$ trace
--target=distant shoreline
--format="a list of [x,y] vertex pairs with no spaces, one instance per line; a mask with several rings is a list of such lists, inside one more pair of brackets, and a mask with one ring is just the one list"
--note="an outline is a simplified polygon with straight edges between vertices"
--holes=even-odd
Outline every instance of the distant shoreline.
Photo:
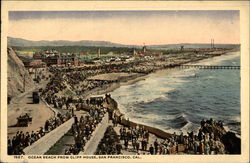
[[[136,83],[142,80],[144,80],[149,76],[153,74],[159,73],[162,72],[168,72],[179,71],[178,69],[172,68],[174,69],[163,68],[158,70],[157,70],[154,72],[147,74],[138,74],[132,77],[129,77],[120,81],[116,82],[118,83],[113,83],[107,86],[103,86],[100,88],[94,89],[87,92],[82,95],[84,97],[88,97],[96,95],[103,95],[107,93],[110,93],[122,86],[131,85]],[[213,59],[213,58],[218,57],[223,57],[231,55],[233,55],[228,53],[236,52],[240,52],[240,50],[236,50],[238,51],[226,52],[226,53],[219,56],[215,56],[208,58],[200,60],[193,62],[188,62],[191,63],[195,64],[201,62],[202,62]],[[86,95],[87,94],[89,95]]]
[[[101,90],[94,91],[96,90],[91,90],[96,92],[92,93],[94,94],[88,95],[90,96],[99,95],[103,95],[107,93],[111,93],[112,96],[112,92],[122,86],[131,85],[132,85],[142,80],[144,80],[148,77],[153,74],[155,74],[163,72],[170,73],[170,72],[179,71],[178,69],[166,69],[164,68],[148,74],[139,76],[135,76],[132,78],[128,78],[125,80],[119,81],[118,83],[114,83],[109,86],[105,87],[98,88]],[[222,55],[200,60],[195,62],[191,62],[194,64],[201,62],[206,62],[211,60],[216,57],[216,58],[221,57],[219,58],[224,58],[228,56],[232,56],[235,55],[236,57],[236,54],[229,54],[233,52],[229,52]],[[135,123],[141,125],[149,126],[151,127],[150,125],[139,122],[130,122]],[[152,125],[152,128],[155,128],[167,133],[169,133],[168,132],[156,127],[153,127]],[[124,114],[126,118],[132,118],[126,116],[126,112],[120,112]],[[229,131],[232,131],[227,128],[226,129],[227,133]],[[118,105],[118,109],[121,111],[119,108],[119,102]],[[236,136],[240,137],[239,135]],[[237,52],[239,51],[234,51]]]

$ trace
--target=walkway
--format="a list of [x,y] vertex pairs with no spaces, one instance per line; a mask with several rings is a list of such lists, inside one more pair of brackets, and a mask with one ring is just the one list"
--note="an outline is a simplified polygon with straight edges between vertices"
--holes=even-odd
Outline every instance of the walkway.
[[92,134],[92,136],[89,141],[88,140],[84,148],[84,152],[80,152],[79,155],[93,155],[96,151],[99,143],[104,136],[104,134],[108,126],[111,125],[113,125],[108,122],[108,116],[107,112],[102,120],[98,125]]

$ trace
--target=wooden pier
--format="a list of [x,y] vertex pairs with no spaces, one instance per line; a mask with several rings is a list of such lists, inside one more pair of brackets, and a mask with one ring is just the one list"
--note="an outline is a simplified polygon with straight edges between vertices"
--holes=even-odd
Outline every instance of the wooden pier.
[[184,69],[189,68],[204,69],[240,69],[241,66],[237,66],[225,65],[179,65],[175,64],[177,65],[171,65],[166,68],[182,68]]

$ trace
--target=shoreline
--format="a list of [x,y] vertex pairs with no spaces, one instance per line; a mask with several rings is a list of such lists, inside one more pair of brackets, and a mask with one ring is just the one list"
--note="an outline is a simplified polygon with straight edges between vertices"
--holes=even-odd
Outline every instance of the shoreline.
[[137,82],[143,80],[145,80],[149,74],[138,74],[136,75],[135,75],[131,77],[126,77],[126,78],[119,81],[118,82],[103,86],[96,88],[84,93],[81,97],[88,98],[91,96],[96,96],[103,95],[107,93],[110,93],[122,86],[135,84]]
[[[147,74],[138,74],[138,77],[129,77],[120,81],[117,82],[119,83],[113,83],[109,85],[104,88],[102,87],[97,89],[101,89],[102,90],[97,90],[94,89],[88,92],[85,92],[83,96],[82,94],[83,97],[87,97],[95,95],[103,95],[107,93],[110,93],[122,86],[131,85],[137,83],[138,81],[145,80],[148,76],[159,73],[163,72],[167,72],[167,73],[175,71],[179,71],[179,69],[177,68],[170,69],[166,68],[161,68],[163,69],[159,69],[151,73]],[[215,56],[208,58],[192,62],[188,62],[194,64],[196,64],[202,62],[208,62],[209,60],[213,60],[214,58],[230,56],[234,55],[236,54],[227,54],[233,52],[228,52],[219,56]],[[239,51],[232,51],[235,52],[241,52]],[[85,95],[86,94],[91,94],[89,95]],[[96,94],[95,92],[96,91]]]
[[[131,85],[136,83],[147,78],[151,75],[153,75],[164,72],[164,73],[168,73],[166,74],[173,72],[182,70],[184,69],[180,69],[176,68],[172,69],[162,68],[164,69],[155,70],[157,71],[145,75],[139,76],[141,77],[136,77],[132,79],[128,79],[121,81],[119,81],[119,83],[110,84],[112,85],[107,87],[107,89],[104,88],[103,87],[101,91],[97,91],[95,95],[103,95],[107,93],[111,93],[120,87],[123,86]],[[240,56],[240,54],[233,54],[231,53],[239,52],[241,51],[233,51],[235,52],[230,52],[223,54],[219,56],[215,56],[210,58],[208,58],[193,62],[191,62],[189,63],[196,64],[206,62],[210,62],[215,59],[222,58],[223,61],[225,57],[232,57],[232,58]],[[171,131],[172,130],[166,130],[159,128],[161,127],[153,126],[151,124],[135,121],[132,120],[131,122],[136,124],[141,125],[152,127],[160,130],[164,132],[169,133],[176,132],[175,130]],[[118,103],[118,108],[121,113],[125,115],[125,117],[130,119],[131,117],[126,116],[126,112],[122,112],[119,108],[120,108]],[[226,131],[232,131],[226,125]],[[241,135],[238,135],[236,132],[237,137],[241,138]]]

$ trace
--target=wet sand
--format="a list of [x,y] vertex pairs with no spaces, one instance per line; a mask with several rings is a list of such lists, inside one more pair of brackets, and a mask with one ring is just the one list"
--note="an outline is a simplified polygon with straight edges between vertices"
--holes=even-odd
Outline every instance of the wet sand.
[[[89,97],[97,95],[103,95],[107,93],[109,93],[113,91],[121,86],[126,85],[130,85],[135,83],[148,77],[144,74],[135,74],[131,76],[130,77],[129,73],[125,73],[128,74],[127,77],[125,77],[117,82],[111,84],[100,86],[102,87],[95,88],[89,91],[87,91],[83,94],[80,96],[84,98],[89,98]],[[111,73],[109,74],[105,74],[106,78],[112,78],[113,74]]]

